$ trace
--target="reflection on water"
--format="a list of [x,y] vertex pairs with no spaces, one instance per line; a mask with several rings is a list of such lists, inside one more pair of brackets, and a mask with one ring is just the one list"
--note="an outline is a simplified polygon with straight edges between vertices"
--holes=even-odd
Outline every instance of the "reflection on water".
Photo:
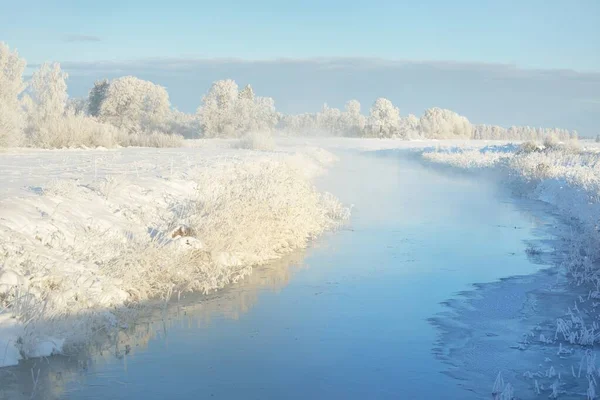
[[[154,340],[169,342],[169,332],[174,328],[192,329],[209,325],[212,318],[236,320],[257,302],[259,291],[266,290],[277,292],[287,285],[295,269],[301,266],[306,251],[300,250],[267,265],[255,268],[252,274],[217,294],[205,295],[188,294],[163,305],[150,305],[143,309],[135,325],[117,330],[109,335],[98,335],[96,340],[72,355],[22,361],[19,366],[0,369],[0,399],[61,399],[68,395],[68,386],[78,381],[83,384],[90,370],[101,368],[103,364],[113,363],[118,359],[123,367],[127,368],[128,357],[147,350],[149,343]],[[123,381],[116,378],[105,381],[106,385],[124,385]]]
[[[6,372],[0,389],[7,398],[29,397],[35,388],[36,398],[100,399],[131,399],[200,398],[303,399],[428,398],[465,399],[478,398],[467,381],[460,388],[455,379],[440,373],[448,368],[431,352],[439,333],[427,320],[445,309],[440,304],[476,282],[490,282],[506,276],[532,273],[539,269],[526,256],[527,240],[535,239],[545,220],[532,216],[490,182],[428,168],[399,154],[371,156],[343,154],[340,163],[317,183],[354,208],[349,228],[327,235],[308,250],[257,271],[241,283],[210,297],[189,296],[168,306],[155,308],[138,323],[73,356],[27,362]],[[492,386],[495,373],[480,377],[481,383]],[[311,268],[292,268],[299,263]]]

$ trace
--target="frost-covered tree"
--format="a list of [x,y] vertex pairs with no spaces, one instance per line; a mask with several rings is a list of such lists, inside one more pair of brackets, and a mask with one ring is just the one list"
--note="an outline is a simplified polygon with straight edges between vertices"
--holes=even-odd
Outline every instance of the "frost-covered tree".
[[222,80],[214,82],[209,91],[202,99],[202,105],[198,108],[197,115],[201,122],[201,128],[205,137],[239,137],[248,132],[257,130],[269,132],[274,128],[278,120],[278,115],[275,109],[273,98],[255,96],[253,89],[249,84],[241,92],[234,80]]
[[186,138],[198,138],[198,134],[200,130],[199,122],[197,116],[193,114],[187,114],[177,110],[173,110],[170,115],[165,124],[164,129],[167,133],[180,135]]
[[279,119],[279,115],[276,110],[274,99],[270,97],[256,97],[254,101],[253,113],[251,116],[250,123],[247,128],[248,131],[253,130],[271,132],[277,124]]
[[88,97],[88,112],[90,116],[97,117],[100,115],[101,106],[106,97],[110,85],[109,80],[105,79],[100,81],[96,81],[93,88],[90,91]]
[[539,128],[527,126],[511,126],[507,129],[499,126],[487,125],[472,125],[472,138],[483,140],[508,140],[531,141],[543,141],[546,137],[551,136],[557,141],[567,141],[577,137],[577,132],[554,128]]
[[330,135],[336,136],[342,133],[342,127],[340,121],[342,113],[339,109],[330,107],[326,104],[324,104],[320,112],[316,114],[316,119],[317,125],[320,131]]
[[52,64],[44,63],[39,70],[34,73],[30,84],[32,95],[35,105],[37,117],[42,121],[54,118],[55,119],[64,116],[67,104],[68,97],[66,80],[69,76],[60,69],[60,64],[56,63]]
[[234,136],[236,128],[236,107],[239,94],[238,85],[232,80],[221,80],[213,83],[207,94],[202,98],[202,104],[197,113],[200,116],[203,133],[205,137],[227,137]]
[[169,97],[165,88],[148,81],[131,76],[126,76],[111,81],[105,89],[105,82],[97,83],[90,93],[90,114],[94,116],[98,102],[100,104],[97,116],[101,122],[109,123],[119,128],[135,133],[164,129],[164,125],[171,112]]
[[343,134],[346,136],[356,137],[361,136],[365,128],[366,122],[366,118],[361,113],[361,103],[357,100],[351,100],[346,103],[345,108],[345,112],[341,116],[341,123]]
[[65,143],[70,140],[64,139],[67,130],[63,129],[68,99],[66,79],[68,75],[62,71],[58,63],[51,64],[45,63],[33,75],[29,87],[31,97],[24,97],[24,105],[27,111],[27,125],[26,132],[30,144],[39,147],[56,147],[56,143]]
[[422,135],[427,138],[435,139],[471,138],[472,133],[472,128],[468,119],[450,110],[438,108],[427,109],[421,118],[419,123]]
[[318,130],[316,120],[316,114],[312,113],[303,113],[305,114],[291,115],[286,115],[282,116],[279,122],[279,128],[285,133],[291,135],[311,135],[316,134]]
[[24,118],[19,97],[25,89],[25,85],[22,78],[26,63],[24,59],[20,58],[16,50],[11,50],[4,42],[0,42],[0,147],[4,147],[18,145],[21,140],[24,124]]
[[66,79],[68,75],[62,71],[59,64],[43,64],[40,69],[33,74],[29,87],[31,96],[24,96],[23,101],[24,107],[27,111],[27,134],[28,144],[36,147],[51,148],[56,148],[80,146],[111,146],[115,144],[115,139],[119,134],[114,127],[104,125],[86,116],[84,112],[85,104],[84,99],[68,100]]
[[86,115],[89,109],[88,98],[71,98],[67,100],[67,105],[66,110],[67,114],[80,115]]
[[480,125],[472,125],[472,138],[480,140],[497,140],[506,139],[508,134],[507,129],[500,126],[479,124]]
[[395,137],[398,133],[400,118],[400,113],[398,108],[393,105],[391,101],[385,98],[378,98],[371,108],[368,120],[368,136],[379,137]]
[[235,115],[231,116],[235,123],[235,135],[238,136],[244,133],[252,131],[263,131],[270,132],[277,122],[277,116],[274,105],[274,101],[272,98],[256,97],[251,86],[249,84],[239,92],[235,108]]
[[399,123],[398,136],[405,139],[409,139],[416,138],[420,136],[420,127],[419,118],[412,114],[410,114],[406,117],[401,117]]
[[252,87],[249,84],[240,91],[238,97],[239,99],[243,99],[253,101],[255,100],[255,95]]

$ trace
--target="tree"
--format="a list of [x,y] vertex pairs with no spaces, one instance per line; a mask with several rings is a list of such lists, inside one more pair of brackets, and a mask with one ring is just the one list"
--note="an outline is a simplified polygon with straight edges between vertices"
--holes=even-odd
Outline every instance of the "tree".
[[399,127],[399,136],[405,139],[414,138],[419,136],[419,130],[420,126],[419,124],[419,120],[414,114],[410,114],[406,117],[400,118]]
[[16,50],[11,51],[4,42],[0,42],[0,147],[6,147],[20,144],[24,125],[23,112],[19,98],[25,88],[22,77],[26,64],[25,60],[20,58]]
[[90,95],[90,114],[94,115],[96,104],[100,103],[98,115],[99,120],[134,133],[162,130],[170,114],[170,102],[168,94],[165,88],[148,81],[131,76],[126,76],[113,80],[105,89],[105,83],[96,84]]
[[370,135],[376,137],[393,137],[398,133],[400,118],[400,113],[398,108],[393,105],[391,101],[385,98],[378,98],[371,108],[369,117],[368,128]]
[[77,115],[81,115],[86,116],[89,109],[89,104],[87,98],[70,98],[67,102],[66,110],[67,114]]
[[421,131],[424,137],[434,139],[470,138],[472,135],[472,128],[468,119],[450,110],[438,108],[428,108],[420,119],[420,125]]
[[243,99],[253,101],[255,100],[255,95],[252,87],[249,84],[240,91],[238,97],[239,99]]
[[34,73],[30,84],[35,105],[36,118],[40,119],[39,123],[53,118],[55,119],[64,116],[68,100],[66,79],[69,75],[62,71],[58,63],[51,64],[43,63],[39,70]]
[[108,80],[104,78],[104,80],[95,82],[94,87],[90,91],[88,97],[88,112],[90,116],[97,117],[100,115],[101,106],[107,95],[108,89],[110,84]]
[[263,131],[270,132],[278,122],[278,115],[275,109],[274,100],[268,97],[256,97],[250,84],[240,91],[234,80],[222,80],[214,82],[209,91],[202,99],[202,105],[198,109],[197,114],[201,122],[201,128],[205,137],[239,137],[251,131]]
[[221,80],[213,83],[209,91],[202,99],[202,105],[197,112],[201,120],[202,129],[205,137],[224,137],[233,136],[236,128],[235,119],[235,113],[238,97],[238,85],[232,80]]
[[279,116],[276,110],[274,99],[270,97],[256,97],[254,100],[254,105],[250,124],[246,130],[254,130],[270,132],[274,129],[278,122]]
[[30,84],[31,97],[25,97],[23,101],[28,113],[27,137],[31,145],[47,148],[66,147],[73,145],[86,135],[87,126],[73,120],[74,112],[67,113],[68,100],[66,79],[68,75],[62,71],[58,63],[51,64],[45,63],[33,74]]
[[355,100],[349,100],[345,105],[345,111],[341,117],[341,124],[343,133],[347,136],[351,136],[356,137],[361,136],[364,130],[366,123],[366,119],[361,113],[361,105],[359,101]]
[[341,130],[340,121],[342,113],[339,109],[335,108],[331,108],[326,104],[324,104],[320,112],[316,116],[316,120],[318,128],[321,132],[333,135],[338,135]]

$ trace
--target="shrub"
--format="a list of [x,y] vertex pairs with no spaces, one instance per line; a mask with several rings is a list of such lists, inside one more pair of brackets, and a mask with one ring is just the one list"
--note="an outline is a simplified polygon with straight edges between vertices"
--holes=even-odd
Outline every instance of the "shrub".
[[525,154],[533,153],[534,152],[538,152],[541,150],[540,146],[536,143],[532,141],[528,141],[523,143],[519,146],[518,153]]
[[543,142],[544,147],[547,149],[552,149],[558,147],[560,143],[558,138],[557,136],[553,134],[548,134],[550,135],[545,136]]
[[184,137],[177,134],[167,134],[160,132],[154,132],[150,133],[134,133],[125,136],[119,145],[124,146],[147,147],[163,148],[166,147],[180,147],[183,145]]
[[236,147],[238,148],[256,150],[269,151],[273,150],[275,146],[274,140],[270,134],[262,132],[253,132],[246,135],[237,142]]

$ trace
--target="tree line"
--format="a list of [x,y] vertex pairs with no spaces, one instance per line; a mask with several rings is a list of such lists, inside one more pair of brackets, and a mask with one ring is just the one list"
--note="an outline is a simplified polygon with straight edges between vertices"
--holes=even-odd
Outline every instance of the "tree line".
[[377,98],[366,115],[362,113],[361,104],[356,100],[349,100],[342,110],[325,105],[318,113],[284,114],[277,112],[273,98],[257,96],[250,84],[240,89],[233,80],[215,81],[203,98],[195,114],[187,114],[176,110],[171,104],[167,90],[160,85],[131,76],[95,82],[86,98],[69,98],[67,94],[67,75],[57,63],[42,65],[27,82],[23,79],[26,61],[4,43],[0,41],[0,147],[21,146],[53,148],[83,146],[177,146],[183,138],[236,138],[253,132],[270,133],[276,132],[286,135],[311,135],[411,139],[479,139],[540,140],[549,135],[562,141],[575,136],[577,132],[554,128],[510,127],[471,124],[467,118],[447,109],[429,108],[419,117],[413,115],[401,116],[399,109],[387,98]]

